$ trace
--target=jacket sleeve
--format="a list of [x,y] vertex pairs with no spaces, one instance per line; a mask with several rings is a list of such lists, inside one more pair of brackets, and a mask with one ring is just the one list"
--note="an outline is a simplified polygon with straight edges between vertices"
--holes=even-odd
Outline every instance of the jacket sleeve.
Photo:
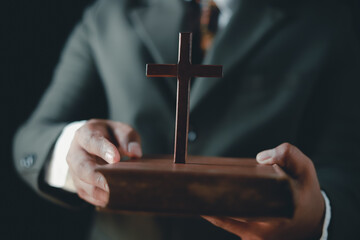
[[327,46],[328,55],[319,74],[319,81],[314,91],[314,95],[308,109],[306,123],[303,128],[303,138],[301,149],[306,149],[305,153],[314,161],[321,187],[326,193],[330,201],[331,207],[331,218],[328,239],[354,239],[358,237],[360,206],[360,110],[360,45],[351,26],[349,18],[344,16],[337,19],[333,38],[329,38],[324,41]]
[[61,133],[64,127],[70,122],[97,117],[106,117],[107,107],[103,87],[97,72],[93,57],[91,42],[93,38],[92,33],[93,22],[96,16],[96,4],[86,10],[82,20],[75,28],[63,50],[59,63],[54,73],[53,79],[34,112],[26,123],[22,125],[15,135],[13,151],[14,166],[21,177],[31,188],[43,196],[58,202],[69,204],[79,204],[83,202],[63,191],[52,188],[45,184],[44,179],[44,170],[53,147],[58,137]]

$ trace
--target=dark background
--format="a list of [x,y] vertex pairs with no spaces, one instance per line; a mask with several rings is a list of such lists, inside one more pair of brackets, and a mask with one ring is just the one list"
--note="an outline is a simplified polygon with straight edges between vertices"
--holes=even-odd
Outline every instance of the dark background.
[[[39,197],[24,184],[15,173],[12,163],[11,145],[14,132],[19,125],[26,120],[35,107],[41,95],[51,80],[54,67],[58,61],[59,55],[67,37],[75,24],[80,18],[85,7],[90,4],[92,0],[21,0],[17,1],[3,1],[0,5],[0,133],[1,172],[0,209],[1,220],[0,227],[0,239],[82,239],[86,238],[86,227],[91,219],[91,211],[87,210],[78,211],[66,209],[55,205]],[[349,0],[357,14],[357,26],[360,26],[359,22],[360,8],[359,0]]]
[[76,23],[81,17],[85,7],[90,4],[91,0],[22,0],[18,1],[1,1],[0,6],[0,120],[0,140],[1,166],[0,214],[1,218],[0,229],[0,239],[84,239],[88,222],[91,221],[91,211],[78,211],[62,208],[40,198],[27,187],[15,173],[12,162],[11,146],[13,134],[18,126],[25,121],[36,106],[42,93],[51,80],[53,71],[67,37]]

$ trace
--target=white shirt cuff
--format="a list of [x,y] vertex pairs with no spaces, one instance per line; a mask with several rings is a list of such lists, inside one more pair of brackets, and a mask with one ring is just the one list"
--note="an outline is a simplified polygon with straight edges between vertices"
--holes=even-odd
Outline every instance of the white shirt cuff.
[[325,216],[323,228],[322,232],[322,236],[321,236],[320,240],[327,240],[328,238],[328,228],[330,223],[331,217],[331,207],[330,202],[325,192],[323,191],[320,192],[322,193],[325,203]]
[[67,191],[76,193],[76,190],[70,175],[69,173],[69,169],[68,165],[66,161],[66,157],[70,148],[71,143],[74,137],[75,132],[87,122],[85,121],[77,121],[79,122],[74,122],[67,125],[63,130],[55,145],[47,170],[45,174],[45,180],[49,185],[53,187],[60,188]]

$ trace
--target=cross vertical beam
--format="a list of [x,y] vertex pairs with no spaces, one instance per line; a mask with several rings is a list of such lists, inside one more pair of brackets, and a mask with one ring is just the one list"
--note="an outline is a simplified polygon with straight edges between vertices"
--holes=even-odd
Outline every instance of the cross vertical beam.
[[177,77],[177,97],[176,118],[175,135],[174,158],[174,162],[178,164],[182,164],[186,163],[187,154],[188,136],[189,117],[190,95],[190,83],[192,77],[222,77],[222,66],[218,65],[192,65],[191,61],[192,45],[192,33],[180,33],[179,38],[179,47],[178,64],[147,64],[146,71],[147,77]]
[[191,64],[192,42],[192,34],[188,33],[180,33],[179,38],[179,50],[178,61],[177,84],[177,97],[176,120],[175,140],[174,153],[174,163],[185,163],[187,156],[188,133],[189,119],[189,106],[190,92],[191,70]]

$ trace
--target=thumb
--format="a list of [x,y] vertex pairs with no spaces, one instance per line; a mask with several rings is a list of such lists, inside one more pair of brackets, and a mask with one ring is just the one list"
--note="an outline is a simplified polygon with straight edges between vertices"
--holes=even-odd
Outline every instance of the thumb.
[[314,167],[312,161],[296,147],[288,143],[284,143],[273,149],[263,151],[258,154],[256,158],[259,163],[266,165],[271,165],[276,164],[283,168],[285,172],[286,172],[291,176],[295,178],[299,178],[306,177]]
[[113,123],[112,125],[114,136],[117,142],[118,142],[119,148],[121,154],[132,158],[138,158],[142,157],[141,139],[139,135],[133,128],[126,124],[120,123]]

